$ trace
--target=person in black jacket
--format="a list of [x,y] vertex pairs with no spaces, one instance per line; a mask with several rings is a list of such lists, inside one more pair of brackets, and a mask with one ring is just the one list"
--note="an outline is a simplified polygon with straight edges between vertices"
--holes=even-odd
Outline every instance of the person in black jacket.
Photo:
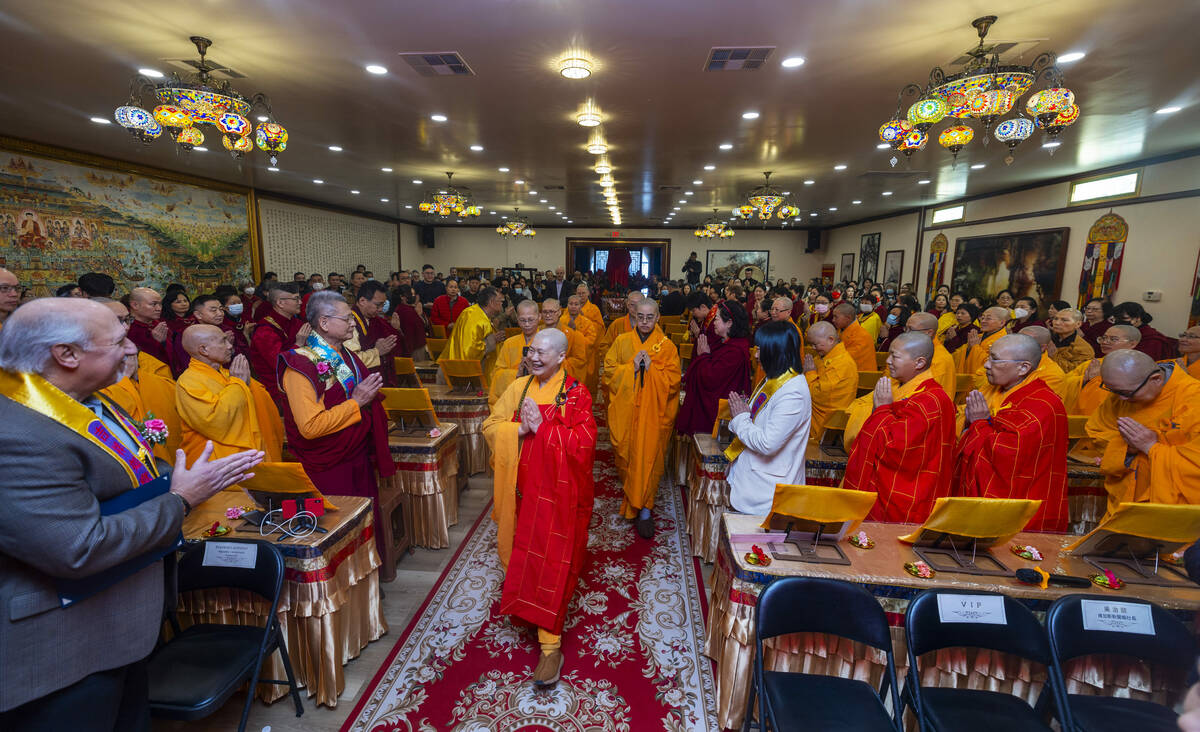
[[680,290],[680,285],[678,281],[666,281],[667,293],[661,298],[660,307],[660,314],[664,316],[677,317],[683,314],[686,305],[685,299]]
[[692,251],[688,259],[683,266],[681,271],[685,274],[688,283],[694,285],[698,284],[701,278],[702,266],[697,257],[697,252]]

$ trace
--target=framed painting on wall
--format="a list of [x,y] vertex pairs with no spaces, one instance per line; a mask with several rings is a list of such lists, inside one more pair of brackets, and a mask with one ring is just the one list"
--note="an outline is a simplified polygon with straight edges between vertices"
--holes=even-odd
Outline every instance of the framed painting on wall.
[[839,279],[843,282],[848,282],[854,279],[854,263],[855,255],[852,253],[843,253],[841,257],[840,274]]
[[727,280],[736,279],[740,280],[749,278],[757,282],[765,282],[769,271],[769,251],[763,250],[706,250],[706,268],[705,273],[716,278]]
[[1026,296],[1035,297],[1040,304],[1060,299],[1068,241],[1069,227],[1015,233],[959,238],[956,241],[951,289],[968,297],[978,297],[985,302],[991,302],[1000,290],[1009,289],[1015,299]]
[[861,237],[859,258],[860,260],[858,281],[860,286],[865,279],[876,281],[881,238],[881,233],[877,232],[869,234],[863,234]]
[[882,278],[883,283],[896,285],[897,289],[902,282],[903,274],[904,250],[890,250],[885,253],[884,260]]

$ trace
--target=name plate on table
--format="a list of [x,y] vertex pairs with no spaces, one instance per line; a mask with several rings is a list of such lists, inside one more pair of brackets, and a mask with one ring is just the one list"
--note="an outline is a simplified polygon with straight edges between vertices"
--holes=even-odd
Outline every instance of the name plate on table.
[[207,542],[205,545],[202,566],[239,568],[244,569],[254,569],[257,562],[258,545],[251,543],[217,542]]
[[1114,601],[1088,600],[1080,600],[1083,628],[1087,630],[1131,633],[1155,636],[1151,606],[1144,603],[1134,603]]
[[938,604],[939,618],[942,623],[977,623],[1007,625],[1003,596],[964,594],[940,594],[937,596]]

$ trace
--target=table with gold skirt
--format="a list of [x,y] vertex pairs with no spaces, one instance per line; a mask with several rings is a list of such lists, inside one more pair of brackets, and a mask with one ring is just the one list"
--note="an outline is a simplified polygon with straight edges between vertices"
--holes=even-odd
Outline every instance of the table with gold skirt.
[[[339,508],[319,520],[326,533],[315,532],[307,536],[276,543],[285,559],[285,575],[277,611],[286,646],[298,682],[318,704],[334,707],[345,685],[343,665],[358,656],[362,648],[389,630],[382,611],[378,569],[380,562],[376,547],[370,498],[338,496],[330,498]],[[196,623],[263,624],[270,604],[255,595],[240,590],[220,589],[186,593],[180,597],[179,618],[183,627]],[[216,520],[235,529],[224,536],[232,538],[260,538],[257,528],[251,531],[235,530],[243,521],[225,519],[226,508],[250,504],[249,497],[238,491],[225,491],[196,507],[183,524],[185,539],[198,539]],[[278,651],[263,663],[263,678],[286,679]],[[269,703],[288,694],[286,686],[260,684],[256,695]]]
[[[897,675],[902,680],[909,664],[903,626],[908,602],[925,588],[999,592],[1016,598],[1041,615],[1056,598],[1079,591],[1073,588],[1040,588],[1020,584],[1012,577],[940,574],[929,580],[907,575],[902,565],[917,558],[911,547],[896,538],[913,531],[914,525],[865,523],[861,527],[877,545],[865,551],[844,543],[851,566],[776,560],[766,567],[747,564],[744,557],[751,545],[730,538],[759,532],[764,517],[727,513],[721,519],[718,556],[713,570],[704,653],[717,664],[718,721],[723,728],[741,728],[753,675],[755,644],[755,610],[759,594],[771,580],[783,576],[804,576],[840,579],[862,585],[874,595],[889,617]],[[1012,693],[1033,704],[1045,683],[1045,672],[1039,665],[1001,653],[978,649],[948,649],[931,653],[921,659],[923,685],[976,689]],[[886,655],[872,647],[824,634],[797,633],[765,641],[765,669],[831,675],[862,680],[877,688],[886,669]],[[1070,693],[1120,696],[1169,703],[1184,689],[1184,679],[1138,662],[1106,657],[1089,657],[1067,665],[1065,673]],[[1094,588],[1098,594],[1112,594],[1114,599],[1145,599],[1162,605],[1190,623],[1200,604],[1200,588],[1184,580],[1178,587],[1129,586],[1117,592]],[[1020,533],[1012,541],[1035,546],[1044,554],[1043,568],[1075,575],[1088,575],[1088,564],[1060,551],[1077,538],[1058,534]],[[996,556],[1011,568],[1033,565],[1000,549]]]
[[440,372],[440,368],[436,362],[428,361],[430,362],[419,362],[414,364],[414,368],[417,374],[419,380],[422,385],[432,385],[437,384]]
[[[459,465],[459,426],[449,422],[442,424],[438,437],[403,435],[393,433],[389,435],[389,447],[397,471],[387,482],[387,498],[393,491],[408,497],[412,530],[411,544],[430,549],[440,549],[449,547],[448,527],[458,523]],[[385,491],[381,485],[381,498],[385,497]],[[385,507],[392,504],[385,499]]]
[[432,385],[427,387],[439,421],[456,423],[459,427],[459,459],[460,469],[464,475],[474,475],[488,470],[490,465],[489,454],[485,439],[482,433],[482,424],[490,413],[486,390],[471,391],[467,393],[452,392],[449,386],[441,385]]

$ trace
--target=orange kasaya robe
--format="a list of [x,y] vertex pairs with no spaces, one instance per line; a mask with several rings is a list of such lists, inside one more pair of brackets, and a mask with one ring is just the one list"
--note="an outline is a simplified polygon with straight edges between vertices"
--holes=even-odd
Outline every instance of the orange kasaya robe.
[[120,407],[134,420],[138,422],[145,422],[147,418],[146,414],[147,410],[141,396],[139,385],[135,378],[125,377],[116,383],[101,390],[103,394]]
[[[563,364],[564,368],[569,375],[582,381],[587,371],[587,345],[579,331],[569,329],[561,331],[567,336],[568,346]],[[541,325],[538,330],[543,330],[547,326]]]
[[[585,345],[586,355],[585,365],[586,369],[580,378],[588,388],[589,393],[595,393],[598,383],[599,369],[598,344],[605,331],[595,321],[585,316],[585,311],[576,316],[573,325],[569,312],[563,312],[558,323],[558,329],[564,332],[572,330],[578,334]],[[598,309],[588,302],[598,315]]]
[[628,316],[624,316],[615,319],[609,324],[603,336],[599,339],[598,348],[598,362],[603,363],[608,351],[618,336],[633,329],[633,325]]
[[138,352],[138,381],[139,389],[148,419],[157,418],[166,422],[168,434],[164,444],[154,445],[153,450],[155,455],[174,466],[175,460],[175,452],[180,446],[182,440],[181,427],[175,401],[175,383],[168,364],[143,352]]
[[508,338],[500,345],[497,351],[495,366],[491,375],[488,400],[490,406],[494,405],[507,388],[517,377],[518,370],[525,354],[525,349],[533,336],[527,338],[522,332]]
[[1008,332],[1002,328],[982,338],[981,343],[977,346],[965,345],[957,349],[954,353],[959,373],[978,375],[982,373],[983,365],[993,344]]
[[[1031,373],[1028,378],[1041,379],[1056,393],[1061,397],[1063,382],[1066,376],[1061,367],[1043,352],[1038,365]],[[983,392],[988,386],[986,372],[981,368],[975,375],[975,387]]]
[[1175,360],[1174,363],[1191,376],[1197,379],[1200,379],[1200,358],[1192,362],[1190,365],[1186,363],[1186,355]]
[[[1104,474],[1110,515],[1122,502],[1143,502],[1177,504],[1200,504],[1200,383],[1176,365],[1158,396],[1152,403],[1143,405],[1116,398],[1106,399],[1087,422],[1086,430],[1089,438],[1102,452],[1100,470]],[[1131,448],[1117,430],[1117,419],[1128,416],[1156,433],[1158,440],[1145,455]]]
[[200,455],[207,441],[213,441],[213,451],[210,459],[217,459],[245,450],[260,450],[266,453],[265,462],[282,462],[283,424],[272,398],[263,386],[253,379],[247,383],[231,376],[225,367],[214,368],[193,358],[176,383],[176,405],[182,429],[182,447],[190,463]]
[[873,521],[911,523],[922,523],[927,518],[937,498],[949,496],[955,456],[954,404],[928,368],[903,385],[893,388],[893,403],[873,409],[873,395],[869,394],[857,400],[851,409],[852,436],[848,424],[845,441],[851,451],[842,488],[875,492],[878,497],[866,519]]
[[[627,518],[633,518],[641,508],[652,508],[659,481],[664,471],[664,457],[679,406],[681,366],[676,345],[656,326],[643,342],[637,330],[619,335],[605,357],[603,379],[608,401],[608,423],[616,465],[624,486],[625,497],[621,513]],[[640,373],[633,367],[634,356],[643,349],[650,355],[650,367]]]
[[1042,379],[1028,377],[1000,395],[1002,399],[990,418],[977,420],[968,426],[958,441],[952,493],[959,496],[1013,499],[1037,499],[1043,502],[1025,530],[1065,532],[1068,526],[1066,463],[1068,436],[1066,412],[1061,400]]
[[[578,380],[558,370],[543,385],[535,376],[519,377],[501,394],[481,428],[494,459],[494,500],[492,518],[498,523],[498,552],[506,571],[499,608],[553,634],[561,633],[568,607],[584,563],[593,501],[593,453],[597,435],[590,395]],[[523,396],[536,401],[544,419],[535,434],[519,436],[519,407]],[[556,407],[556,396],[565,392],[565,403]]]
[[846,350],[843,343],[837,343],[826,356],[814,358],[815,370],[805,373],[811,397],[811,421],[809,441],[814,443],[820,440],[829,417],[838,410],[848,407],[855,398],[858,384],[858,369],[853,359]]
[[587,301],[581,309],[581,315],[587,319],[596,326],[597,340],[600,334],[605,333],[606,328],[602,314],[599,308],[591,301]]
[[853,321],[841,331],[840,339],[842,344],[857,366],[858,371],[877,371],[876,353],[874,341],[866,329],[856,321]]
[[933,339],[934,354],[929,370],[935,379],[953,402],[956,394],[956,371],[953,357],[940,340],[941,339]]
[[[1090,380],[1086,380],[1086,373],[1091,361],[1078,366],[1065,374],[1058,390],[1069,415],[1091,416],[1105,400],[1109,393],[1102,388],[1102,380],[1098,373]],[[1102,364],[1103,358],[1094,359]]]

